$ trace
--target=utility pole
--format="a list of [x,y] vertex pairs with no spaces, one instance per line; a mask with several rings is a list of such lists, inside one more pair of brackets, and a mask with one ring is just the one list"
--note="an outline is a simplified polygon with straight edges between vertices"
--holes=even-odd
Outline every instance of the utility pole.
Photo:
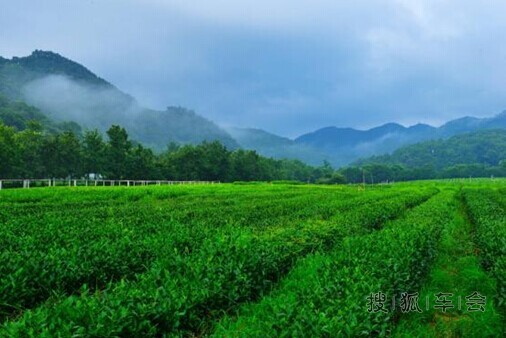
[[363,168],[362,169],[363,183],[363,187],[365,191],[365,172]]

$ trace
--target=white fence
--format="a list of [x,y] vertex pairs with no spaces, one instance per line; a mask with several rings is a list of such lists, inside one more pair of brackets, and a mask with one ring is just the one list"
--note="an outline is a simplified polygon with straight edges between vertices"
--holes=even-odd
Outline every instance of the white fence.
[[221,182],[217,181],[178,181],[156,180],[109,180],[99,179],[95,180],[83,179],[0,179],[0,190],[4,188],[22,188],[67,186],[71,187],[86,186],[93,186],[97,187],[102,186],[142,186],[155,185],[159,186],[164,185],[181,185],[183,184],[188,185],[217,184]]

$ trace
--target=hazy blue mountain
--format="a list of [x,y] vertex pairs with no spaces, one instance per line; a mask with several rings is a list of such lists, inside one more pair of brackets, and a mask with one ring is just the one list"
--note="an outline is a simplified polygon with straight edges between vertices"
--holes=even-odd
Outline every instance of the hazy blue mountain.
[[310,144],[321,148],[333,150],[337,147],[355,146],[358,144],[371,142],[397,135],[407,134],[416,135],[430,132],[436,128],[431,127],[431,126],[420,124],[407,128],[399,124],[393,123],[389,123],[367,130],[358,130],[351,128],[345,128],[329,127],[323,128],[311,133],[305,134],[296,138],[296,142],[306,144]]
[[506,111],[505,111],[493,117],[489,118],[485,118],[465,117],[453,120],[448,122],[439,128],[440,132],[445,136],[450,136],[455,135],[461,133],[474,131],[479,130],[498,128],[506,128]]
[[403,135],[411,135],[415,137],[421,137],[421,135],[431,134],[437,129],[428,125],[420,124],[407,128],[399,124],[393,123],[388,123],[381,126],[365,130],[360,130],[349,128],[326,127],[307,134],[301,135],[294,140],[299,143],[312,145],[323,149],[332,150],[342,147],[354,147],[361,144],[379,141]]
[[437,128],[426,124],[418,124],[408,127],[394,123],[390,123],[367,130],[358,130],[351,128],[326,127],[307,134],[302,135],[295,139],[296,143],[316,148],[330,154],[333,165],[340,165],[350,163],[358,158],[389,153],[403,146],[413,144],[421,141],[445,138],[464,133],[481,130],[502,128],[506,128],[506,111],[491,118],[481,118],[466,117],[450,121],[442,126]]
[[156,149],[164,149],[169,142],[198,144],[204,141],[218,140],[230,148],[238,148],[237,143],[229,134],[212,122],[187,109],[179,107],[169,107],[164,111],[151,110],[141,106],[134,98],[118,89],[83,66],[56,53],[43,51],[34,51],[29,57],[0,58],[0,92],[13,100],[20,100],[38,108],[55,121],[75,121],[85,128],[97,128],[103,132],[113,124],[119,124],[125,127],[132,138]]
[[255,150],[265,156],[271,156],[277,158],[295,158],[311,164],[319,164],[325,159],[336,167],[348,164],[360,158],[390,153],[401,147],[423,141],[443,139],[456,135],[472,131],[501,128],[506,128],[506,111],[491,118],[477,118],[467,117],[451,121],[438,128],[425,124],[418,124],[408,127],[393,123],[389,123],[367,130],[360,130],[349,128],[326,127],[311,133],[305,134],[293,140],[275,135],[258,129],[249,129],[231,128],[227,131],[235,138],[242,147]]
[[291,159],[297,159],[312,165],[321,165],[324,160],[330,160],[331,156],[314,147],[296,143],[294,140],[273,134],[260,129],[248,128],[226,128],[229,133],[239,144],[242,148],[247,149],[255,150],[260,154],[264,156],[280,159],[286,158]]

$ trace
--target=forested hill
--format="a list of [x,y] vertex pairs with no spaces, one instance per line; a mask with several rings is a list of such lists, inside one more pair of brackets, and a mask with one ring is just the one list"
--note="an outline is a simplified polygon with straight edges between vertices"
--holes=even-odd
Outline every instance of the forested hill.
[[[57,76],[59,75],[67,77],[72,80],[85,84],[105,88],[114,88],[114,86],[93,73],[85,67],[56,53],[36,50],[31,55],[24,57],[13,57],[11,60],[0,57],[0,92],[13,99],[23,99],[23,92],[25,85],[35,80],[51,75]],[[125,98],[129,97],[125,93]]]
[[391,155],[377,156],[355,162],[355,165],[374,164],[399,164],[410,168],[430,166],[438,170],[448,167],[463,164],[480,164],[492,166],[498,166],[502,160],[506,160],[506,130],[502,129],[496,130],[486,130],[454,136],[448,139],[442,139],[427,141],[416,144],[403,147],[395,151]]
[[7,126],[14,127],[17,131],[22,131],[29,128],[43,131],[49,134],[53,134],[70,131],[77,135],[80,135],[82,131],[80,126],[76,122],[68,121],[56,122],[49,118],[37,108],[20,101],[14,101],[0,94],[0,122]]
[[347,181],[357,183],[361,182],[372,183],[391,181],[398,181],[428,179],[480,177],[506,177],[506,130],[500,129],[498,130],[488,130],[458,135],[447,139],[434,140],[403,147],[388,155],[371,157],[357,161],[351,165],[340,169],[339,173],[344,176]]
[[144,108],[134,98],[118,89],[83,66],[56,53],[43,51],[35,51],[28,57],[0,58],[0,93],[13,100],[22,101],[39,109],[55,121],[74,121],[88,129],[99,128],[103,133],[113,124],[124,125],[132,138],[150,147],[161,150],[171,142],[183,144],[198,144],[204,141],[219,141],[231,149],[239,147],[234,139],[225,131],[215,124],[192,111],[181,107],[170,107],[162,111]]

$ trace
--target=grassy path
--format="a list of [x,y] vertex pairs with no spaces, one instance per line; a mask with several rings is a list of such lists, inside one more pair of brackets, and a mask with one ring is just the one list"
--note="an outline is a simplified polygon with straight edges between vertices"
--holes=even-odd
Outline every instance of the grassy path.
[[[473,227],[467,218],[462,201],[460,199],[452,221],[443,229],[439,245],[438,256],[428,278],[427,282],[420,292],[419,303],[422,313],[412,312],[402,317],[393,333],[393,337],[502,337],[504,333],[504,325],[492,301],[496,291],[495,281],[482,270],[476,248],[473,241]],[[486,296],[486,304],[483,312],[469,312],[465,297],[470,295],[477,290],[482,295]],[[440,292],[452,293],[453,297],[447,297],[455,307],[443,313],[440,309],[434,309],[436,294]],[[461,297],[461,309],[459,310],[459,297]],[[428,310],[426,301],[429,296]]]

